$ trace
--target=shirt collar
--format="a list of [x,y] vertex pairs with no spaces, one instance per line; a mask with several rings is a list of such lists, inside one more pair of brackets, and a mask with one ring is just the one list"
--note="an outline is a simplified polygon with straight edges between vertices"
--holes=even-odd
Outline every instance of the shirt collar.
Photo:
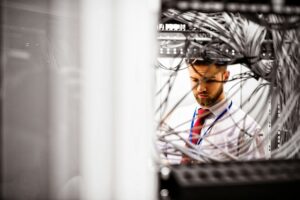
[[225,98],[216,104],[210,107],[209,107],[205,109],[209,109],[211,113],[215,116],[218,116],[220,114],[228,107],[229,103],[227,98],[225,96]]

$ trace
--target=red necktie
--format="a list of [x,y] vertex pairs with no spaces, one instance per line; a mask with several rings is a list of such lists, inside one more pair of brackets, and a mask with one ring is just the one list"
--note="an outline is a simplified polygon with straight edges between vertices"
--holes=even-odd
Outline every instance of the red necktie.
[[201,131],[203,125],[205,120],[209,114],[210,111],[208,109],[204,109],[200,108],[199,110],[198,108],[198,116],[196,121],[193,127],[192,132],[193,133],[192,138],[192,142],[193,144],[197,144],[197,142],[199,138]]

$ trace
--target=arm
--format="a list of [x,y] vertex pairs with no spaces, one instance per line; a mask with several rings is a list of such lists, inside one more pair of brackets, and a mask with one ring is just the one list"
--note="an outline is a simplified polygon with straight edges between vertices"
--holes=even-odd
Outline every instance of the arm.
[[264,138],[264,133],[258,125],[256,125],[254,129],[249,128],[247,131],[243,130],[240,131],[238,143],[238,157],[242,160],[261,159],[265,159],[267,158],[265,150],[265,146],[266,142]]

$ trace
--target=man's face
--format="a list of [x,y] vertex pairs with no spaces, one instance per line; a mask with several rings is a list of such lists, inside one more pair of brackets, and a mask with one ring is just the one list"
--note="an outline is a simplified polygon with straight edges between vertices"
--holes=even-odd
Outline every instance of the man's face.
[[214,64],[207,65],[203,64],[199,65],[190,64],[188,70],[189,68],[189,73],[192,86],[193,93],[198,103],[202,106],[208,107],[212,106],[225,97],[223,89],[224,80],[225,81],[227,80],[229,76],[229,72],[227,71],[225,67],[218,67]]

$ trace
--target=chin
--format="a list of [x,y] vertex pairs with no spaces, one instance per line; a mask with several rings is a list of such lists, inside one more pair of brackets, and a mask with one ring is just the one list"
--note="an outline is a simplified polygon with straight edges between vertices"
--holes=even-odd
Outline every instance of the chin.
[[199,99],[197,100],[200,105],[206,107],[210,107],[212,104],[212,102],[208,99]]

